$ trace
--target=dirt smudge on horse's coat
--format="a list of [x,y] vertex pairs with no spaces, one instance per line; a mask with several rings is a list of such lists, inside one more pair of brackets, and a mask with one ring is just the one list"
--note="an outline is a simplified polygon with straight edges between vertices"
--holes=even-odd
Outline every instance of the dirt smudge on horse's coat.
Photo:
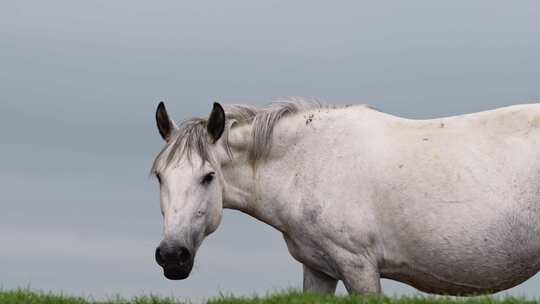
[[308,125],[312,123],[313,122],[314,114],[309,114],[306,120],[306,125]]

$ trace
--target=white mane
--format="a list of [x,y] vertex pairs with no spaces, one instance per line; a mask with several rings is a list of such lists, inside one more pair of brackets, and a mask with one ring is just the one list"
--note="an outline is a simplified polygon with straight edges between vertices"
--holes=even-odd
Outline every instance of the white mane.
[[[277,122],[283,117],[323,107],[319,101],[315,99],[294,97],[276,100],[266,107],[259,107],[233,104],[224,106],[227,121],[225,135],[226,135],[231,127],[233,121],[239,124],[245,124],[249,123],[253,125],[252,138],[252,144],[249,148],[251,161],[257,161],[264,158],[271,146],[271,141],[273,130]],[[192,153],[196,153],[205,161],[212,162],[209,151],[210,144],[207,139],[206,122],[208,121],[204,118],[191,118],[181,122],[178,129],[172,134],[170,140],[158,155],[154,161],[151,171],[154,174],[167,167],[175,161],[181,158],[185,154],[190,160]],[[227,140],[225,138],[224,143],[228,152],[230,149]]]

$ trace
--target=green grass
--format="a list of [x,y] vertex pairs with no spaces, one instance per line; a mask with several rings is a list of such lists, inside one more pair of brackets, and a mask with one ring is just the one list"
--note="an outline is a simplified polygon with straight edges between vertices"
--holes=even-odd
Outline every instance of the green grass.
[[293,304],[321,304],[325,303],[334,304],[425,304],[431,303],[440,304],[510,304],[539,304],[540,301],[506,297],[505,298],[489,297],[454,298],[444,297],[423,296],[403,297],[361,296],[326,296],[310,294],[303,294],[299,292],[290,292],[288,293],[283,293],[261,297],[244,298],[226,297],[211,300],[208,304],[276,304],[280,303]]
[[[441,304],[539,304],[540,301],[506,297],[484,297],[462,298],[432,297],[414,296],[416,297],[403,297],[395,298],[391,297],[339,296],[324,296],[309,294],[305,294],[293,292],[275,294],[262,297],[241,298],[235,297],[222,297],[209,300],[208,304],[308,304],[321,304],[325,303],[334,304],[350,304],[354,303],[367,304],[426,304],[430,303]],[[15,290],[13,291],[0,291],[0,304],[176,304],[183,303],[170,298],[160,298],[152,296],[148,296],[129,299],[123,299],[119,298],[103,301],[96,301],[89,299],[37,292],[26,290]]]
[[160,298],[153,296],[146,296],[129,299],[116,298],[104,301],[96,301],[85,298],[65,296],[60,294],[56,294],[30,291],[25,289],[18,289],[20,290],[6,291],[0,291],[0,304],[177,304],[182,302],[180,302],[170,298]]

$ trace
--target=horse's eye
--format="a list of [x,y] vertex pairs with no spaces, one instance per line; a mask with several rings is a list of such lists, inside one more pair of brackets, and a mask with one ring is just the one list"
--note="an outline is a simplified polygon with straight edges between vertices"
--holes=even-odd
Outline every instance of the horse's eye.
[[212,181],[214,178],[215,172],[211,172],[207,174],[203,177],[203,178],[201,182],[203,185],[207,185],[212,182]]

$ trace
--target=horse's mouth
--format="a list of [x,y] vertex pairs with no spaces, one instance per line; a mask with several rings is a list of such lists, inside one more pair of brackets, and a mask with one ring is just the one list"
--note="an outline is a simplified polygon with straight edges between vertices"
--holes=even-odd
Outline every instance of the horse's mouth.
[[192,269],[192,263],[191,265],[181,266],[174,265],[172,266],[167,266],[163,267],[163,272],[165,277],[170,280],[182,280],[188,278]]

